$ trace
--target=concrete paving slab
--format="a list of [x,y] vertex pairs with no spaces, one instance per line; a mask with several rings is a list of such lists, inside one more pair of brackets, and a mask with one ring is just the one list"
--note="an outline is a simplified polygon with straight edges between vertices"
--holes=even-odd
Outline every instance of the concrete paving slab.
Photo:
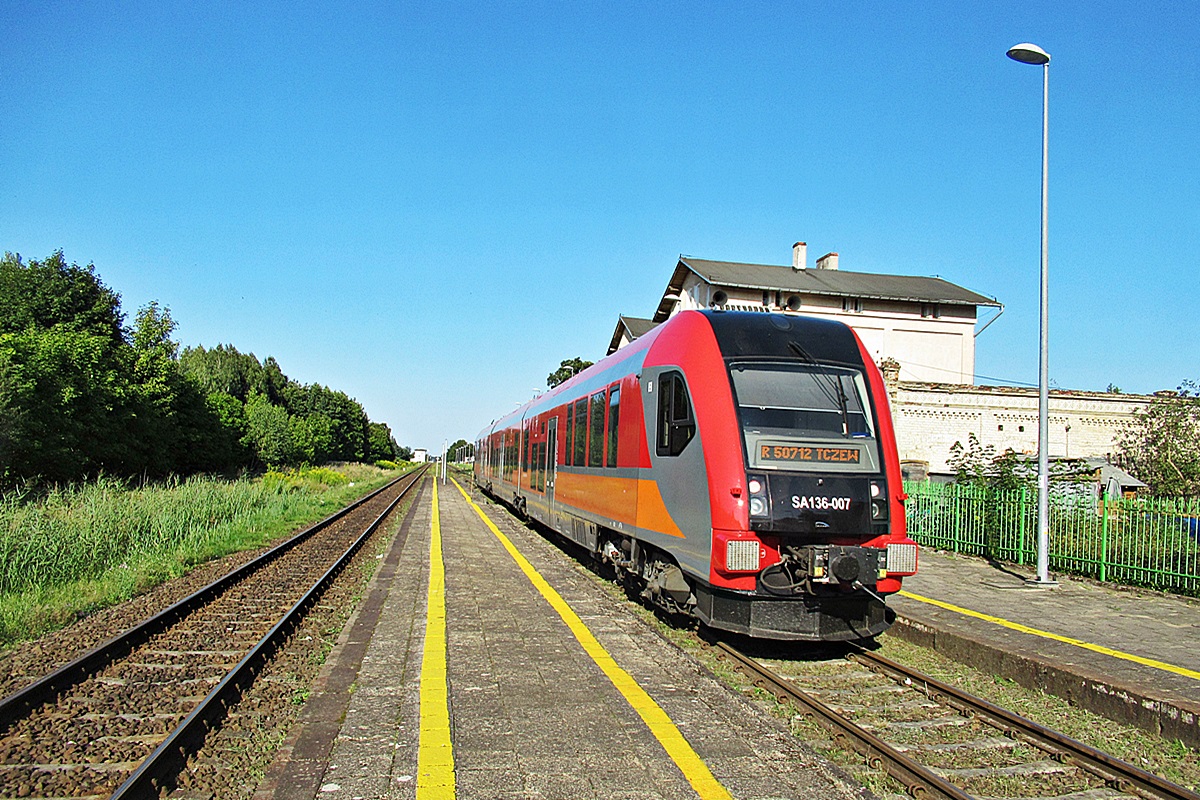
[[[440,488],[440,517],[446,569],[447,661],[450,712],[458,798],[628,798],[632,800],[697,797],[695,791],[646,726],[455,488]],[[497,507],[484,504],[492,518],[580,617],[612,656],[668,714],[714,774],[739,799],[804,798],[808,800],[849,800],[862,794],[845,776],[795,740],[779,722],[745,699],[731,693],[702,668],[629,613],[626,604],[539,535],[522,526]],[[296,763],[295,772],[304,774],[308,794],[260,792],[259,797],[415,798],[420,705],[419,688],[429,551],[430,497],[427,489],[414,512],[407,538],[390,559],[395,565],[374,629],[357,663],[337,664],[337,647],[326,669],[355,669],[354,682],[323,772],[314,758]],[[293,752],[309,747],[302,732],[293,737]]]

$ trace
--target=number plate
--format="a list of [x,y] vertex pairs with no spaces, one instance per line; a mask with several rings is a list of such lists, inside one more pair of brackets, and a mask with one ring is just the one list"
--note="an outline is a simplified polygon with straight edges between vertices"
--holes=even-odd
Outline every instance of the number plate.
[[771,526],[777,531],[829,535],[865,535],[871,533],[869,480],[865,478],[830,475],[821,476],[777,474],[772,473],[767,478],[771,503]]

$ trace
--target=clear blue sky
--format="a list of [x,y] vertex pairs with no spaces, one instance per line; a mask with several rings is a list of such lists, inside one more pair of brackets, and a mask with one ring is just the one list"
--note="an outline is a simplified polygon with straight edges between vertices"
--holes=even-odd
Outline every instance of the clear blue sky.
[[811,258],[836,249],[844,270],[939,276],[1002,301],[1007,312],[977,340],[977,382],[1037,383],[1041,70],[1005,58],[1010,45],[1032,40],[1050,52],[1051,384],[1070,389],[1152,391],[1200,377],[1196,304],[1200,290],[1200,2],[916,3],[779,2],[314,3],[0,2],[5,51],[0,79],[0,248],[41,259],[59,247],[121,294],[127,315],[153,299],[170,308],[183,345],[226,343],[278,361],[292,378],[345,390],[407,445],[440,448],[532,396],[562,359],[602,357],[619,315],[650,316],[680,253],[720,260],[788,264],[792,241],[807,240]]

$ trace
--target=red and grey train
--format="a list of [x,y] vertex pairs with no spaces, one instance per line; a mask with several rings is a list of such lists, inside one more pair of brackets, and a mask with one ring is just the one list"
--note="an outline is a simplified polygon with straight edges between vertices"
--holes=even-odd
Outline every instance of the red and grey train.
[[764,638],[804,640],[846,640],[873,637],[888,627],[892,617],[883,600],[917,569],[917,545],[906,536],[901,475],[887,395],[881,374],[852,329],[836,321],[796,315],[713,310],[681,312],[625,347],[484,429],[477,438],[474,479],[480,488],[608,561],[644,598],[672,612],[691,614],[708,626]]

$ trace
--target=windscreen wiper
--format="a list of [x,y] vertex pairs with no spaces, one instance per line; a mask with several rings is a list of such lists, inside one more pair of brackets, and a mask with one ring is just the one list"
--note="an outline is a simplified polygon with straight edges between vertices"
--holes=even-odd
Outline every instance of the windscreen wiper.
[[[841,374],[835,378],[827,372],[818,369],[813,374],[816,379],[815,383],[822,393],[831,404],[836,405],[841,414],[844,436],[849,438],[848,400],[841,381]],[[788,344],[789,349],[812,366],[820,368],[822,367],[803,346],[796,342],[789,339]],[[831,387],[835,391],[830,391]]]

